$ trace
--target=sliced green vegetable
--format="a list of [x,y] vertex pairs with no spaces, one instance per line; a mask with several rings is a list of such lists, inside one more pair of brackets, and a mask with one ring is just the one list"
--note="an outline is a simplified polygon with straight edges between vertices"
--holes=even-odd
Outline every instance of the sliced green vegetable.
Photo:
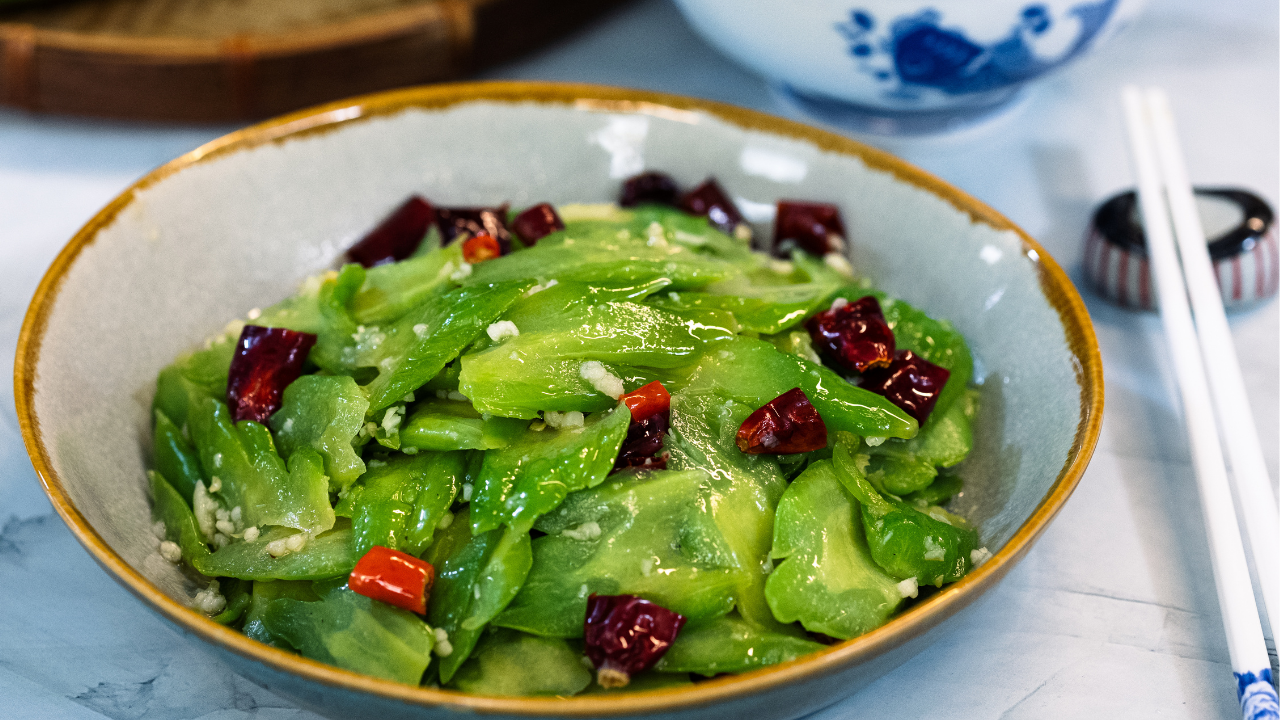
[[[291,537],[301,534],[291,528],[274,527],[268,529],[252,542],[232,542],[205,557],[188,558],[197,570],[212,577],[231,577],[256,580],[316,580],[349,574],[359,557],[353,550],[352,531],[344,522],[342,526],[305,539],[301,549],[287,552],[279,546]],[[274,558],[271,548],[286,553]]]
[[238,621],[250,607],[252,599],[252,588],[253,582],[231,578],[223,578],[219,584],[219,589],[226,601],[226,606],[224,610],[212,619],[220,624],[230,625]]
[[847,640],[882,625],[902,601],[897,580],[886,574],[872,558],[857,515],[857,504],[838,479],[830,461],[820,461],[809,466],[788,488],[779,504],[776,517],[773,556],[782,560],[766,582],[766,597],[776,618],[783,623],[798,621],[808,630]]
[[[561,394],[592,397],[591,386],[581,375],[582,361],[601,361],[630,367],[671,368],[687,365],[710,344],[733,338],[735,329],[630,302],[611,302],[579,308],[557,320],[555,329],[521,334],[485,351],[463,356],[459,390],[482,411],[500,415],[533,418],[539,410],[554,409]],[[513,392],[509,385],[517,382],[522,392]]]
[[871,555],[888,574],[900,579],[915,578],[919,585],[930,584],[940,586],[945,582],[958,580],[968,572],[972,562],[971,554],[978,544],[977,533],[961,524],[962,520],[938,507],[928,506],[923,511],[894,497],[886,498],[880,495],[864,476],[859,459],[853,455],[859,439],[841,434],[833,453],[835,475],[847,490],[862,503],[861,514]]
[[368,327],[357,335],[354,346],[349,348],[353,367],[376,367],[380,373],[368,386],[370,416],[397,402],[432,379],[468,345],[478,338],[532,283],[523,279],[496,284],[477,284],[449,290],[438,289],[399,320],[386,328]]
[[754,408],[710,395],[697,395],[681,392],[671,398],[671,433],[666,445],[671,454],[669,465],[672,469],[703,469],[710,474],[710,480],[702,490],[705,503],[712,509],[717,527],[734,557],[734,565],[743,570],[737,594],[737,607],[740,614],[762,628],[774,629],[778,627],[765,600],[764,584],[773,566],[770,556],[774,529],[774,512],[787,484],[775,457],[765,455],[746,455],[737,448],[735,441],[736,431]]
[[446,453],[423,453],[415,455],[396,455],[371,467],[342,501],[344,511],[349,512],[352,522],[355,557],[361,557],[375,545],[417,554],[429,543],[436,526],[460,489],[460,477],[465,461],[462,452]]
[[409,612],[362,596],[343,585],[325,590],[318,602],[283,598],[270,601],[261,616],[261,623],[273,637],[282,639],[304,656],[349,670],[412,685],[418,685],[429,662],[434,642],[432,631],[419,617]]
[[306,602],[320,601],[320,596],[316,594],[313,583],[309,581],[257,581],[252,584],[251,602],[244,619],[242,631],[246,636],[269,645],[289,650],[293,650],[289,643],[273,634],[263,622],[268,607],[272,601],[285,598]]
[[688,382],[690,393],[711,393],[740,402],[753,408],[759,408],[788,390],[799,387],[818,411],[830,431],[845,430],[864,435],[910,438],[917,434],[916,422],[885,398],[855,386],[825,367],[779,351],[769,342],[739,337],[705,354]]
[[783,626],[784,630],[765,629],[743,619],[735,613],[682,628],[674,643],[655,666],[655,670],[663,672],[690,672],[708,676],[729,672],[743,672],[787,661],[823,649],[823,645],[809,639],[794,626]]
[[399,431],[401,446],[410,448],[441,451],[471,449],[496,449],[506,447],[522,433],[529,424],[527,420],[502,417],[484,418],[469,402],[443,399],[429,399],[416,405]]
[[592,674],[582,662],[584,656],[563,639],[539,637],[504,629],[498,629],[488,633],[480,640],[468,661],[461,667],[452,680],[453,686],[462,691],[485,695],[508,696],[556,695],[571,696],[585,689],[592,682]]
[[540,431],[529,429],[506,448],[488,451],[472,498],[471,520],[474,532],[479,533],[505,525],[527,532],[537,518],[557,508],[569,493],[598,485],[610,473],[632,418],[626,406],[621,404],[608,412],[590,415],[582,427],[555,429],[547,427]]
[[736,566],[732,549],[718,530],[709,501],[701,490],[709,478],[703,470],[657,472],[612,480],[595,488],[570,494],[559,510],[543,517],[535,527],[548,534],[534,541],[533,567],[522,591],[493,624],[547,637],[581,638],[588,594],[635,594],[696,621],[722,615],[733,608],[744,571]]
[[153,413],[155,418],[153,440],[155,469],[168,479],[190,505],[197,483],[206,480],[201,471],[198,455],[176,425],[174,425],[160,408],[156,408]]
[[219,494],[229,508],[241,507],[245,526],[281,525],[313,533],[323,532],[333,526],[335,516],[329,502],[328,482],[320,455],[310,448],[300,448],[291,455],[287,466],[277,453],[269,430],[256,422],[245,421],[233,426],[229,409],[221,401],[206,399],[194,410],[191,420],[191,432],[205,475],[211,478],[211,487],[221,486]]
[[289,456],[297,449],[310,448],[318,452],[323,460],[325,472],[329,478],[329,490],[335,492],[350,485],[365,471],[365,465],[352,443],[363,426],[369,402],[353,378],[342,376],[305,375],[286,387],[281,408],[269,420],[282,455]]
[[470,536],[469,521],[465,513],[460,513],[440,541],[432,545],[426,558],[436,569],[436,579],[429,602],[428,617],[432,625],[446,630],[453,652],[439,660],[440,682],[447,684],[469,656],[486,625],[508,605],[524,583],[532,563],[529,534],[506,529]]
[[451,283],[451,276],[463,265],[462,243],[454,243],[446,246],[434,248],[422,255],[404,260],[367,269],[364,284],[354,298],[352,304],[352,314],[357,323],[367,325],[381,325],[397,320],[437,290]]
[[872,458],[867,472],[868,479],[876,488],[898,495],[903,495],[922,489],[932,483],[937,473],[936,467],[952,467],[965,459],[973,447],[972,422],[977,410],[978,391],[966,390],[941,413],[935,410],[916,437],[908,440],[890,439],[874,447],[867,447],[865,451]]

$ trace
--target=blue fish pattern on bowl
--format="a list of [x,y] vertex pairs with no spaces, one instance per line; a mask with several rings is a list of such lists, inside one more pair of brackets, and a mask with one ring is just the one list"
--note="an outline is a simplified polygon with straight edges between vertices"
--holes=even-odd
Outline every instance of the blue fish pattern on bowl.
[[[885,98],[903,101],[918,99],[931,88],[952,97],[1015,89],[1019,85],[1065,63],[1085,51],[1113,13],[1120,0],[1103,0],[1075,5],[1056,18],[1044,4],[1027,4],[1013,21],[1007,35],[985,46],[967,36],[963,28],[944,27],[940,11],[931,8],[888,22],[887,32],[880,32],[874,15],[863,9],[851,9],[848,20],[835,24],[835,29],[847,42],[858,69],[884,84]],[[1070,39],[1061,37],[1062,32],[1071,32],[1071,24],[1076,27]]]

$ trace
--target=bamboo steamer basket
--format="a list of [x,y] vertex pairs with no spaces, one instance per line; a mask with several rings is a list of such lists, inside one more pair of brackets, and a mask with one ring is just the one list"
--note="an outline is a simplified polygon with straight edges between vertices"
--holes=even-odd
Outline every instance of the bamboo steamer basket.
[[224,122],[261,118],[342,97],[397,87],[452,79],[511,58],[561,36],[613,6],[621,0],[77,0],[45,6],[0,11],[0,103],[33,111],[155,121]]

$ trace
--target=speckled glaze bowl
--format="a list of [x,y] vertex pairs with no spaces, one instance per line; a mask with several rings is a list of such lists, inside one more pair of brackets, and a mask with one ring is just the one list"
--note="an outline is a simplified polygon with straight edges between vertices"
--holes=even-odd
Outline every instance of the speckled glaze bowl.
[[[348,718],[560,717],[795,718],[850,695],[931,643],[933,630],[1006,574],[1063,505],[1084,471],[1101,427],[1103,376],[1094,334],[1082,302],[1061,268],[1026,234],[970,196],[886,154],[835,135],[758,113],[699,100],[612,88],[546,84],[493,83],[433,86],[360,98],[281,118],[226,136],[159,168],[112,202],[68,243],[38,287],[19,340],[15,371],[17,409],[28,450],[55,508],[95,559],[148,606],[208,646],[245,676],[325,715]],[[197,587],[154,553],[144,472],[150,455],[148,410],[158,369],[233,319],[288,295],[304,277],[330,267],[351,242],[412,191],[446,204],[608,201],[616,197],[620,180],[644,168],[665,169],[686,185],[715,174],[763,234],[770,206],[780,197],[839,202],[850,234],[852,263],[886,290],[954,323],[967,336],[977,360],[982,396],[975,451],[962,467],[967,489],[952,507],[973,519],[995,557],[962,580],[923,600],[873,632],[786,664],[677,690],[566,699],[485,697],[397,684],[344,671],[260,644],[187,608]]]

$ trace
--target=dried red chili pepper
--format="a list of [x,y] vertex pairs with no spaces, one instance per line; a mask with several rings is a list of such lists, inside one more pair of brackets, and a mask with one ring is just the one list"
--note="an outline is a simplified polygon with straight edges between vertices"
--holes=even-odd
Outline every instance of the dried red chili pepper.
[[950,376],[950,371],[930,362],[908,350],[898,350],[892,362],[887,367],[874,369],[863,374],[859,383],[860,387],[885,397],[923,425],[931,413],[938,398]]
[[441,233],[443,245],[448,245],[464,234],[470,237],[485,234],[497,240],[503,255],[508,254],[511,249],[510,233],[505,223],[507,205],[497,207],[472,207],[436,208],[436,223]]
[[655,413],[640,421],[633,420],[628,427],[628,433],[622,444],[614,466],[614,471],[626,468],[665,469],[667,456],[655,457],[662,449],[665,435],[670,427],[668,411]]
[[420,196],[414,195],[409,198],[372,230],[347,251],[347,257],[353,262],[359,263],[366,268],[406,259],[418,248],[425,236],[429,227],[435,220],[435,211],[431,204]]
[[615,471],[627,468],[640,468],[650,470],[665,469],[668,456],[655,457],[662,449],[665,435],[670,428],[670,394],[659,381],[655,381],[622,396],[619,400],[630,409],[632,419],[614,466]]
[[374,546],[359,560],[349,577],[348,586],[353,592],[420,614],[425,614],[430,591],[434,578],[434,569],[432,565],[409,554],[380,546]]
[[650,171],[631,177],[624,182],[620,196],[619,203],[622,207],[630,207],[645,203],[675,205],[678,192],[678,187],[675,181],[668,175],[658,172]]
[[606,688],[622,687],[628,684],[632,676],[652,667],[667,651],[686,621],[684,616],[633,595],[600,596],[593,593],[588,598],[584,629],[585,653],[597,670],[597,683]]
[[862,373],[871,368],[888,366],[893,359],[895,348],[895,339],[875,296],[866,296],[854,302],[841,305],[839,300],[828,310],[816,314],[806,324],[816,349],[833,364],[848,373]]
[[481,234],[467,239],[463,244],[462,249],[463,258],[467,263],[474,264],[501,256],[501,249],[497,240],[486,234]]
[[813,451],[827,446],[827,429],[821,417],[802,390],[798,387],[784,393],[752,413],[741,425],[736,436],[736,443],[742,452],[752,454],[788,454]]
[[734,235],[736,230],[743,222],[742,215],[713,177],[680,198],[678,205],[680,209],[693,215],[706,216],[713,226],[729,235]]
[[317,339],[317,335],[284,329],[246,325],[239,338],[229,371],[227,390],[227,399],[234,421],[251,420],[262,424],[281,407],[283,390],[301,375],[306,358]]
[[832,252],[844,251],[846,232],[838,207],[832,204],[791,201],[778,201],[775,219],[773,245],[775,254],[788,255],[784,242],[790,240],[801,249],[820,256]]
[[516,216],[512,223],[512,229],[518,237],[528,245],[534,245],[540,239],[554,232],[565,229],[564,223],[557,213],[553,206],[547,203],[541,203],[527,209]]

